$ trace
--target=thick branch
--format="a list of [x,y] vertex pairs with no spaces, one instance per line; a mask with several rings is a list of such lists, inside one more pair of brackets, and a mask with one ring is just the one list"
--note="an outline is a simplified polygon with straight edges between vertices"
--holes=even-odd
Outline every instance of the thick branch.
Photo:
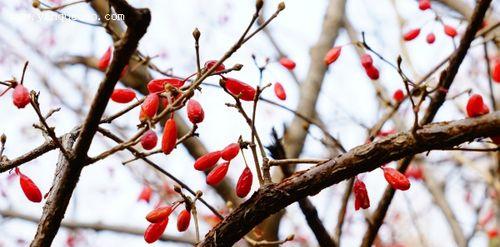
[[229,246],[241,238],[256,225],[272,214],[277,212],[290,204],[307,196],[316,194],[325,188],[361,173],[371,171],[386,163],[423,152],[453,146],[482,137],[500,135],[500,111],[477,118],[467,119],[450,122],[444,122],[426,125],[417,131],[418,139],[415,138],[411,132],[400,133],[371,143],[356,147],[349,152],[327,162],[296,174],[278,184],[272,184],[257,191],[252,197],[237,208],[216,227],[209,232],[200,246]]

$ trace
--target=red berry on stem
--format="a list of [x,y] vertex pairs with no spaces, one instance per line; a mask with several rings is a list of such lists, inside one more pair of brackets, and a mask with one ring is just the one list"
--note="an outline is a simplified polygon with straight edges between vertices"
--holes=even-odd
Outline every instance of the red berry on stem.
[[242,100],[249,101],[253,101],[254,97],[255,97],[256,91],[254,88],[247,84],[233,78],[225,78],[225,86],[228,91],[234,95],[241,95],[240,99]]
[[329,65],[337,60],[339,57],[340,56],[342,47],[341,46],[337,46],[330,49],[326,54],[324,58],[324,61],[326,65]]
[[141,144],[144,149],[149,150],[153,149],[157,144],[158,138],[156,134],[153,130],[149,130],[145,132],[141,138]]
[[240,145],[237,143],[232,143],[225,147],[221,152],[221,158],[227,161],[229,161],[235,158],[238,154],[240,149]]
[[190,99],[187,105],[187,109],[188,119],[189,119],[191,123],[196,124],[200,123],[203,121],[204,117],[204,111],[200,103],[197,101],[193,99]]
[[492,73],[492,78],[495,82],[500,83],[500,58],[497,58],[494,62]]
[[26,197],[31,201],[36,203],[41,202],[42,198],[42,196],[41,192],[35,183],[28,177],[20,172],[18,168],[16,168],[16,172],[20,177],[20,185]]
[[426,37],[426,39],[427,43],[432,44],[435,42],[435,35],[433,33],[429,33]]
[[409,189],[411,185],[410,182],[406,176],[395,169],[387,167],[382,167],[386,181],[390,184],[393,189],[402,190],[404,191]]
[[449,25],[444,24],[446,25],[444,25],[444,30],[445,34],[453,38],[454,37],[457,35],[457,30],[453,27]]
[[175,147],[176,146],[177,138],[177,129],[175,119],[171,118],[166,121],[162,138],[162,152],[165,154],[170,154]]
[[144,115],[149,118],[153,118],[157,112],[159,107],[160,99],[160,98],[157,93],[150,93],[145,99],[141,106],[141,109]]
[[147,221],[151,222],[152,223],[157,223],[167,219],[172,212],[173,210],[172,206],[168,205],[169,206],[164,206],[158,207],[153,210],[149,213],[148,213],[146,217]]
[[118,103],[128,103],[132,101],[136,96],[136,93],[131,89],[115,89],[112,94],[111,97],[112,100]]
[[227,173],[229,165],[229,162],[224,162],[216,167],[207,175],[206,179],[206,183],[210,185],[214,186],[218,184],[223,180]]
[[280,59],[279,62],[281,65],[289,70],[293,70],[296,66],[296,63],[292,60],[286,57],[284,57]]
[[379,75],[379,70],[375,67],[373,66],[371,66],[367,68],[366,67],[365,71],[367,75],[370,79],[375,80],[379,79],[380,73]]
[[22,85],[23,84],[19,84],[14,88],[13,95],[13,103],[16,107],[20,109],[23,108],[30,103],[30,94],[27,88]]
[[111,61],[112,49],[110,46],[106,51],[101,57],[98,62],[97,66],[99,70],[104,71],[106,70],[109,65],[110,61]]
[[431,4],[430,0],[419,0],[418,5],[419,3],[419,9],[423,11],[424,11],[431,8]]
[[190,211],[184,210],[180,212],[177,219],[177,228],[179,232],[181,232],[186,231],[189,226],[191,217]]
[[399,89],[395,91],[393,95],[393,99],[397,102],[398,102],[398,103],[403,101],[405,95],[404,94],[402,90],[400,89]]
[[370,207],[370,202],[366,187],[364,183],[360,180],[356,178],[353,187],[353,191],[355,198],[355,210],[359,210],[359,208],[366,209]]
[[410,41],[416,38],[420,33],[420,28],[414,28],[416,29],[412,29],[407,32],[403,35],[403,39],[406,41]]
[[[210,60],[206,62],[205,62],[204,66],[205,70],[208,70],[212,68],[218,61],[216,60]],[[220,64],[220,66],[219,64],[215,70],[215,72],[219,72],[225,70],[225,68],[224,64]]]
[[152,243],[156,241],[161,237],[165,230],[167,226],[168,222],[168,218],[165,219],[165,220],[158,223],[153,223],[149,225],[144,234],[144,238],[147,243]]
[[153,190],[152,189],[150,186],[144,186],[138,198],[138,201],[144,201],[148,203],[149,203],[152,195]]
[[200,157],[195,161],[194,166],[195,169],[200,171],[204,171],[214,166],[218,161],[221,157],[221,151],[215,151],[206,154]]
[[487,114],[489,113],[489,109],[487,105],[484,104],[482,96],[478,94],[473,94],[469,99],[466,106],[466,109],[468,117],[475,117]]
[[274,91],[276,96],[281,100],[286,100],[286,93],[284,89],[284,88],[281,83],[277,82],[276,82],[274,86]]
[[360,60],[362,65],[365,69],[373,66],[373,60],[371,56],[368,54],[366,53],[362,55]]
[[253,179],[253,175],[251,171],[248,167],[245,167],[245,168],[240,176],[236,186],[236,193],[238,197],[243,198],[247,196],[250,191],[252,185]]
[[179,88],[180,88],[184,85],[184,81],[176,78],[163,78],[161,79],[154,79],[149,82],[148,81],[147,87],[149,92],[152,93],[164,92],[165,91],[165,87],[168,83],[169,84],[174,87]]

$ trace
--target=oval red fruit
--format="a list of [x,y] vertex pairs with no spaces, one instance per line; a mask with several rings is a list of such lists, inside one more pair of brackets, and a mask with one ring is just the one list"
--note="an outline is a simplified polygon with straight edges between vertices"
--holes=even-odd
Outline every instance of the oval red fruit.
[[104,71],[106,70],[109,65],[111,58],[112,53],[112,49],[110,46],[106,51],[101,57],[98,62],[97,66],[99,70]]
[[417,28],[410,30],[403,35],[403,39],[406,41],[410,41],[414,39],[418,36],[420,32],[420,28]]
[[281,100],[286,100],[286,93],[284,88],[281,83],[277,82],[276,82],[274,86],[274,90],[276,97],[280,99]]
[[286,57],[284,57],[280,59],[279,62],[281,65],[289,70],[293,70],[296,66],[296,63],[292,60]]
[[334,62],[338,59],[341,53],[342,48],[341,46],[337,46],[330,49],[326,54],[324,58],[324,61],[326,65],[329,65]]
[[157,144],[158,138],[156,134],[153,130],[149,130],[145,132],[141,138],[141,144],[144,149],[149,150],[153,149]]
[[23,108],[30,103],[30,94],[27,88],[22,85],[23,84],[19,84],[14,88],[13,95],[13,103],[18,109]]
[[382,167],[386,181],[390,184],[393,189],[402,190],[408,190],[411,186],[410,182],[406,176],[395,169],[387,167]]
[[229,161],[235,158],[238,154],[240,149],[240,145],[237,143],[232,143],[225,147],[221,152],[221,156],[223,160]]
[[165,90],[165,86],[168,84],[172,85],[173,87],[180,88],[184,85],[184,81],[176,78],[163,78],[161,79],[154,79],[149,82],[148,81],[147,87],[149,92],[152,93],[164,92]]
[[430,0],[419,0],[418,5],[419,3],[419,9],[423,11],[424,11],[431,8],[431,4]]
[[159,107],[160,99],[160,98],[157,93],[150,93],[145,99],[142,105],[141,104],[141,109],[144,115],[149,118],[153,118],[154,116],[157,112]]
[[487,114],[489,113],[489,109],[487,105],[484,104],[482,96],[478,94],[473,94],[469,99],[466,106],[466,109],[468,117],[475,117]]
[[172,206],[168,205],[169,206],[161,206],[157,208],[156,208],[146,215],[146,220],[152,223],[157,223],[167,219],[172,212],[173,210]]
[[359,208],[366,209],[370,207],[370,202],[366,187],[364,183],[356,178],[353,187],[353,191],[355,198],[355,210],[359,210]]
[[200,171],[204,171],[214,166],[218,161],[221,157],[221,151],[215,151],[206,154],[200,157],[195,161],[194,166],[195,169]]
[[223,180],[227,173],[229,165],[229,162],[224,162],[216,167],[207,175],[206,179],[206,183],[210,185],[214,186],[221,182]]
[[449,25],[444,24],[446,25],[444,25],[444,30],[445,34],[453,38],[454,37],[457,35],[457,30],[453,27]]
[[492,78],[495,82],[500,83],[500,58],[497,58],[494,62],[492,73]]
[[176,145],[177,137],[177,133],[176,124],[175,120],[171,118],[166,121],[162,138],[162,152],[165,154],[170,154],[175,147]]
[[365,71],[367,75],[370,79],[375,80],[379,79],[380,73],[379,75],[379,70],[375,67],[374,66],[370,66],[370,67],[365,68]]
[[18,170],[15,171],[17,172],[20,177],[20,185],[26,197],[31,201],[36,203],[41,202],[42,198],[42,194],[38,187],[37,186],[30,178],[23,174]]
[[426,37],[426,39],[427,43],[432,44],[435,42],[435,35],[433,33],[429,33]]
[[165,230],[167,226],[168,222],[168,218],[165,219],[165,220],[158,223],[153,223],[149,225],[144,234],[144,238],[147,243],[152,243],[156,241],[161,237]]
[[187,230],[189,226],[190,222],[191,216],[190,212],[184,209],[184,210],[179,213],[177,220],[177,228],[179,232],[182,232]]
[[128,103],[132,101],[136,96],[136,93],[131,89],[115,89],[112,94],[111,97],[112,100],[118,103]]
[[373,66],[373,60],[371,56],[368,54],[366,53],[362,55],[360,60],[362,65],[365,69]]
[[153,190],[152,189],[150,186],[144,186],[138,198],[138,201],[144,201],[148,203],[149,203],[152,195]]
[[416,166],[412,165],[408,167],[405,173],[405,176],[409,178],[412,178],[416,180],[422,180],[424,176],[422,168],[420,166]]
[[400,89],[399,89],[395,91],[393,95],[393,99],[397,102],[398,102],[398,103],[403,101],[405,95],[404,94],[402,90]]
[[200,103],[197,101],[193,99],[190,99],[187,105],[187,109],[188,119],[189,119],[191,123],[196,124],[201,123],[204,119],[204,111]]
[[242,100],[249,101],[253,101],[254,97],[255,97],[256,91],[254,88],[247,84],[233,78],[225,78],[225,86],[227,90],[231,93],[236,96],[241,94],[240,99]]
[[[210,69],[217,64],[218,61],[216,60],[210,60],[206,62],[205,62],[204,66],[205,70],[209,70]],[[215,70],[215,72],[219,72],[225,70],[225,68],[224,64],[220,64],[220,66],[219,64]]]
[[251,171],[248,167],[245,167],[245,168],[240,176],[236,186],[236,193],[238,197],[243,198],[247,196],[251,189],[252,184],[253,180],[253,175]]

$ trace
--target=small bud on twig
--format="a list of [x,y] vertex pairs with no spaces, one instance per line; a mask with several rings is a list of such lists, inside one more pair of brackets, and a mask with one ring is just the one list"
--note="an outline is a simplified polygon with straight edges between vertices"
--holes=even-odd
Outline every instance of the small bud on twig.
[[178,185],[174,185],[174,191],[178,193],[181,193],[181,187]]
[[38,0],[33,0],[32,2],[32,6],[35,8],[39,8],[40,6],[40,1]]
[[195,28],[192,34],[195,40],[198,40],[201,34],[198,28]]
[[6,142],[7,138],[8,137],[4,134],[2,134],[0,137],[0,141],[3,146]]
[[262,0],[256,0],[256,10],[258,11],[263,7],[264,1]]
[[281,11],[285,9],[285,3],[284,2],[280,2],[280,4],[278,6],[278,11]]
[[234,70],[238,71],[242,69],[243,65],[241,64],[235,64],[233,67]]

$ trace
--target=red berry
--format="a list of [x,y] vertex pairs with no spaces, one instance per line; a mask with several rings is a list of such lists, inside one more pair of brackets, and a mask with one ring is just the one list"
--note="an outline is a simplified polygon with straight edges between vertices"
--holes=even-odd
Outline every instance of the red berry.
[[176,146],[177,138],[177,129],[175,120],[172,118],[166,121],[162,138],[162,152],[165,154],[170,154],[175,147]]
[[231,144],[230,144],[221,151],[221,158],[227,161],[229,161],[235,158],[238,154],[240,149],[240,145],[237,143],[233,143]]
[[210,185],[214,186],[221,182],[224,178],[227,173],[229,165],[229,162],[224,162],[216,167],[207,175],[206,179],[206,183]]
[[373,60],[371,56],[368,54],[366,53],[362,55],[360,60],[362,65],[365,69],[373,66]]
[[145,132],[141,138],[141,144],[144,149],[149,150],[153,149],[157,144],[158,138],[156,134],[153,130],[149,130]]
[[138,201],[144,201],[148,203],[149,203],[152,195],[153,190],[152,189],[150,186],[144,186],[138,198]]
[[499,234],[498,229],[491,229],[487,231],[488,238],[491,240],[495,239],[494,238],[498,237]]
[[289,70],[293,70],[296,66],[296,63],[292,60],[286,57],[284,57],[280,59],[279,62],[281,65]]
[[155,79],[150,81],[147,85],[148,90],[151,94],[152,93],[164,92],[165,90],[166,85],[169,84],[174,87],[179,88],[180,88],[184,85],[184,81],[179,79],[173,78],[163,78],[161,79]]
[[186,231],[189,226],[191,217],[190,211],[184,210],[180,212],[177,219],[177,228],[179,232],[181,232]]
[[197,124],[202,122],[204,119],[204,111],[200,103],[197,101],[193,99],[190,99],[187,105],[187,110],[188,118],[193,124]]
[[354,184],[353,188],[353,192],[355,197],[355,210],[359,210],[359,208],[366,209],[370,207],[370,202],[366,187],[364,183],[360,180],[356,178]]
[[145,116],[152,119],[157,112],[159,107],[160,99],[160,98],[157,93],[150,93],[145,99],[141,106],[141,109]]
[[281,100],[286,100],[286,93],[284,89],[284,88],[281,83],[277,82],[276,82],[274,86],[274,91],[276,96]]
[[453,38],[454,37],[457,35],[457,30],[453,27],[449,25],[444,24],[446,25],[444,25],[444,30],[445,34]]
[[164,206],[158,207],[153,210],[149,213],[148,213],[146,217],[147,221],[151,222],[152,223],[157,223],[166,220],[172,212],[173,210],[172,206],[168,205],[169,206]]
[[395,169],[387,167],[382,167],[386,181],[390,184],[393,189],[402,190],[404,191],[409,189],[411,185],[410,182],[406,176]]
[[419,0],[419,9],[423,11],[427,10],[427,9],[431,8],[431,4],[430,0]]
[[149,225],[144,234],[144,238],[147,243],[152,243],[156,241],[161,237],[165,230],[167,226],[168,222],[168,218],[165,219],[165,220],[158,223],[153,223]]
[[136,96],[136,94],[133,90],[129,89],[115,89],[112,94],[111,97],[112,100],[118,103],[128,103],[132,101]]
[[16,172],[20,177],[20,185],[26,197],[31,201],[36,203],[41,202],[42,198],[42,196],[41,192],[35,183],[28,177],[20,172],[18,168],[16,168]]
[[417,28],[410,30],[403,35],[403,39],[406,41],[410,41],[414,39],[418,36],[420,32],[420,28]]
[[112,53],[112,49],[110,46],[103,55],[102,55],[97,64],[98,69],[102,71],[105,71],[109,65],[111,58]]
[[238,197],[243,198],[247,196],[250,191],[252,185],[253,179],[253,175],[251,171],[248,167],[245,167],[245,168],[240,176],[236,186],[236,193]]
[[373,66],[371,66],[367,68],[366,67],[365,71],[367,75],[370,79],[375,80],[379,79],[380,73],[379,75],[379,70],[375,67]]
[[495,82],[500,83],[500,58],[498,58],[494,63],[492,73],[492,78]]
[[397,102],[398,102],[398,103],[403,101],[405,95],[404,94],[402,90],[400,89],[399,89],[395,91],[393,95],[393,99]]
[[466,109],[468,117],[475,117],[487,114],[489,113],[489,107],[484,104],[482,96],[478,94],[473,94],[469,99],[466,106]]
[[20,109],[23,108],[30,103],[30,94],[27,88],[22,85],[23,84],[19,84],[14,88],[13,95],[13,103],[16,107]]
[[324,58],[324,61],[326,65],[329,65],[337,60],[339,57],[340,56],[342,47],[341,46],[337,46],[330,49],[326,54]]
[[256,93],[255,89],[249,85],[233,78],[225,78],[225,86],[228,91],[234,95],[240,95],[241,93],[241,100],[249,101],[253,101],[254,98]]
[[426,39],[427,43],[432,44],[435,42],[435,35],[433,33],[429,33],[426,37]]
[[422,168],[420,166],[416,166],[412,165],[408,167],[405,173],[405,176],[409,178],[412,178],[416,180],[422,180],[424,176]]
[[[206,62],[205,62],[204,66],[205,70],[208,70],[212,68],[218,61],[216,60],[210,60]],[[224,64],[220,64],[215,70],[215,72],[219,72],[225,70],[225,68]]]
[[221,157],[221,151],[215,151],[206,154],[200,157],[195,161],[194,166],[195,169],[200,171],[204,171],[214,166],[218,161]]

